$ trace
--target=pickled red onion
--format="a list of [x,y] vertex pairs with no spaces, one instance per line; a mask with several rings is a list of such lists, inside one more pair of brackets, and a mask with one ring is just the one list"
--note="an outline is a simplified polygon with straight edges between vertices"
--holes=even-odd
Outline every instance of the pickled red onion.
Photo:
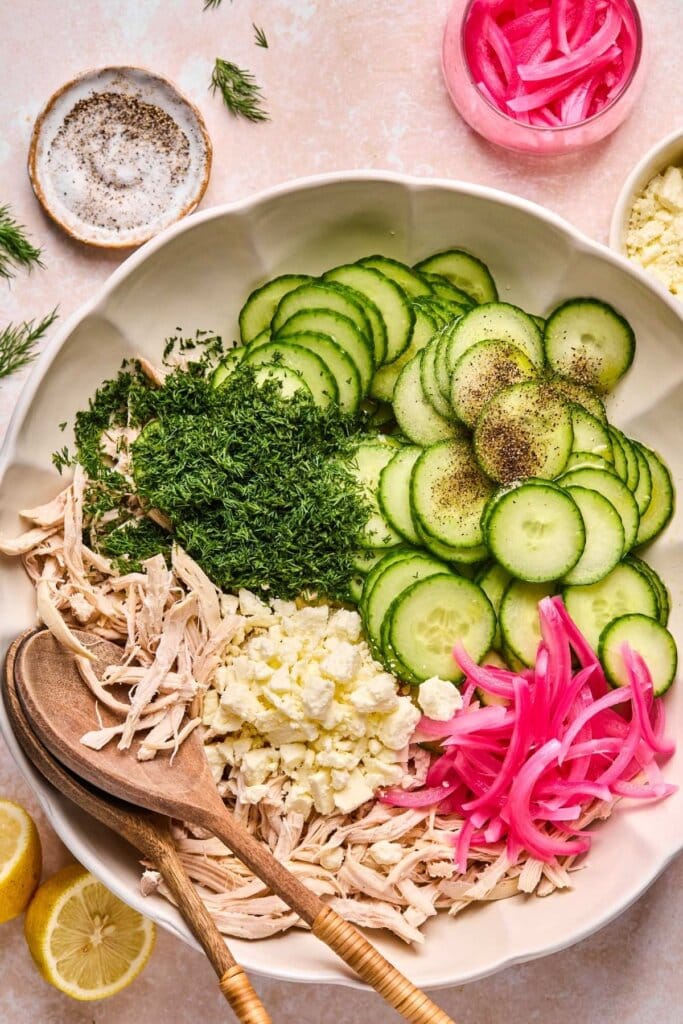
[[[479,90],[493,106],[515,119],[541,127],[565,127],[578,124],[598,113],[618,96],[629,79],[637,57],[637,25],[633,9],[627,0],[542,0],[532,3],[527,0],[511,3],[498,0],[475,0],[468,12],[463,28],[465,58]],[[458,59],[454,54],[445,54],[445,61]]]
[[[596,802],[611,804],[620,797],[652,801],[667,797],[677,789],[664,781],[656,758],[672,754],[675,745],[664,739],[664,713],[662,701],[654,698],[650,673],[641,656],[626,646],[621,650],[628,684],[615,690],[609,688],[598,659],[568,614],[560,598],[546,598],[538,605],[542,638],[534,670],[517,674],[491,665],[477,666],[458,643],[453,654],[464,673],[471,698],[478,692],[507,699],[505,705],[482,706],[472,699],[447,722],[421,719],[413,740],[440,739],[444,752],[433,759],[423,789],[387,789],[379,796],[384,803],[410,808],[435,806],[440,813],[460,815],[463,822],[454,844],[457,868],[465,871],[470,846],[505,846],[508,858],[515,861],[523,851],[547,863],[560,856],[583,854],[589,850],[592,837],[578,826]],[[571,663],[572,652],[584,666],[574,673]],[[621,704],[630,710],[628,717],[613,710]]]

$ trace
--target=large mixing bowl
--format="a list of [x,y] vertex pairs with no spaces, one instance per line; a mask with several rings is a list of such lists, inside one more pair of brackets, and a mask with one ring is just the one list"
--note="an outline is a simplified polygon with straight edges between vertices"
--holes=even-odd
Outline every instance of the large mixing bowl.
[[[22,529],[16,510],[49,498],[62,484],[51,464],[50,454],[71,440],[57,425],[69,421],[103,379],[115,373],[123,359],[140,353],[158,360],[165,336],[202,327],[232,337],[239,308],[252,287],[283,271],[311,273],[376,252],[412,263],[434,251],[457,246],[471,250],[491,266],[502,298],[541,315],[568,296],[594,295],[614,304],[632,323],[639,342],[634,366],[612,400],[611,414],[618,424],[664,454],[679,481],[683,476],[683,323],[678,307],[653,287],[638,269],[539,207],[503,193],[463,184],[361,172],[303,180],[273,189],[247,201],[208,210],[170,228],[126,260],[93,299],[62,326],[35,367],[21,396],[0,459],[0,530],[10,534]],[[598,830],[585,869],[574,876],[575,889],[546,898],[522,897],[475,907],[455,919],[441,914],[426,926],[424,946],[414,950],[384,936],[374,935],[383,951],[421,987],[451,986],[568,946],[601,927],[641,895],[683,845],[683,793],[660,804],[629,809],[626,803]],[[140,896],[138,865],[134,853],[43,781],[25,761],[0,708],[0,726],[21,771],[36,792],[53,827],[75,856],[121,898],[188,942],[193,941],[176,911],[161,898]],[[302,930],[259,942],[231,941],[233,951],[249,971],[293,981],[358,984],[326,948]],[[0,575],[0,639],[3,645],[36,620],[33,591],[18,562],[6,562]],[[673,590],[673,631],[683,640],[683,518],[680,513],[648,557]],[[683,720],[683,687],[678,685],[666,700],[673,734]],[[667,779],[683,784],[683,757],[676,755],[665,768]]]

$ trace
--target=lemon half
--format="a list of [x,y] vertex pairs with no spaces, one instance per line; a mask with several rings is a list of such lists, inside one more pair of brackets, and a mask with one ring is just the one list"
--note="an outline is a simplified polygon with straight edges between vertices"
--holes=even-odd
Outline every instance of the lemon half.
[[40,840],[33,820],[21,806],[9,800],[0,800],[0,923],[11,920],[23,912],[28,904],[40,880],[42,861]]
[[31,954],[44,978],[62,992],[75,999],[85,1001],[103,999],[118,993],[130,984],[141,971],[149,958],[155,942],[155,927],[153,923],[129,907],[110,892],[80,865],[74,864],[61,870],[39,888],[28,909],[25,921],[25,935]]

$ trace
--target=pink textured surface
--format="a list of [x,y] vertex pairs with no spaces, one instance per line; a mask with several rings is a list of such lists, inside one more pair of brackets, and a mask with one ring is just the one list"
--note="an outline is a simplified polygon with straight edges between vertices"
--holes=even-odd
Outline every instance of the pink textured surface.
[[[229,201],[289,178],[317,172],[372,167],[479,182],[519,194],[550,207],[599,240],[606,240],[610,212],[626,172],[649,146],[683,120],[683,82],[679,73],[679,43],[683,20],[682,0],[641,0],[651,44],[651,63],[644,94],[631,119],[609,140],[573,157],[538,159],[495,150],[472,134],[452,111],[439,75],[439,46],[449,0],[240,0],[203,13],[201,0],[93,0],[86,6],[71,0],[21,0],[19,6],[0,0],[0,67],[7,70],[0,95],[0,202],[8,202],[43,248],[46,270],[19,275],[10,287],[0,281],[0,322],[42,315],[58,302],[63,317],[90,295],[121,258],[87,250],[69,241],[42,216],[27,182],[25,161],[33,118],[54,89],[84,68],[113,63],[143,64],[175,80],[203,111],[215,146],[214,172],[203,206]],[[683,983],[678,967],[683,943],[683,862],[678,861],[641,901],[604,931],[571,950],[463,988],[437,993],[437,999],[460,1024],[562,1024],[619,1021],[623,1024],[677,1024],[682,1019]],[[129,990],[112,1001],[89,1006],[73,1003],[49,988],[35,972],[23,942],[20,921],[0,927],[0,1021],[31,1020],[46,1024],[137,1024],[142,1021],[176,1024],[194,1019],[215,1024],[228,1018],[210,969],[200,956],[163,934],[149,968]],[[397,1019],[375,996],[339,989],[310,989],[257,979],[257,985],[276,1022],[359,1024],[369,1019],[381,1024]],[[263,87],[273,121],[255,126],[232,119],[205,87],[217,54],[251,69]],[[0,746],[0,795],[20,799],[36,816],[44,843],[46,874],[68,860],[68,854],[50,831],[4,747]],[[22,384],[21,375],[0,384],[0,438]],[[269,50],[254,47],[252,21],[265,28]]]

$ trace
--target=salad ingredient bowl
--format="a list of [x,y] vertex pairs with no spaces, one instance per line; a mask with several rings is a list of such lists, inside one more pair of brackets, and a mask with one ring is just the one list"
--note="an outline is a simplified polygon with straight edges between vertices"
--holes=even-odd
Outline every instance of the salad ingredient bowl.
[[[71,442],[58,425],[70,421],[103,379],[115,373],[123,359],[141,355],[157,361],[165,339],[180,326],[185,334],[215,330],[231,341],[242,299],[260,282],[281,272],[318,273],[325,267],[377,251],[412,264],[434,251],[455,246],[474,251],[491,267],[504,301],[516,302],[542,316],[569,295],[592,295],[614,304],[632,324],[640,342],[633,369],[610,401],[610,416],[664,454],[677,478],[683,468],[678,417],[683,388],[681,317],[675,304],[653,288],[643,273],[535,205],[485,188],[369,172],[305,179],[269,191],[247,201],[210,210],[170,228],[128,259],[96,297],[63,325],[39,360],[19,401],[0,460],[0,529],[11,536],[21,531],[16,509],[50,498],[59,487],[50,453]],[[621,812],[600,829],[584,870],[575,874],[575,887],[548,900],[520,897],[491,904],[453,919],[441,914],[427,926],[425,944],[414,950],[394,940],[373,935],[385,955],[422,988],[454,985],[568,946],[601,927],[635,900],[683,847],[683,797],[680,792],[664,803]],[[39,778],[20,752],[2,708],[0,726],[19,767],[37,793],[53,826],[77,858],[116,893],[186,941],[193,941],[174,909],[158,896],[141,896],[136,855]],[[258,942],[230,941],[237,959],[251,972],[307,983],[357,983],[309,934],[298,932]],[[3,648],[35,621],[33,589],[20,566],[6,562],[0,576],[0,622]],[[680,642],[682,622],[683,541],[680,515],[647,557],[656,569],[663,568],[673,590],[672,630]],[[674,686],[668,699],[672,723],[680,719],[683,694]],[[665,769],[668,782],[683,782],[681,758],[676,754]]]

